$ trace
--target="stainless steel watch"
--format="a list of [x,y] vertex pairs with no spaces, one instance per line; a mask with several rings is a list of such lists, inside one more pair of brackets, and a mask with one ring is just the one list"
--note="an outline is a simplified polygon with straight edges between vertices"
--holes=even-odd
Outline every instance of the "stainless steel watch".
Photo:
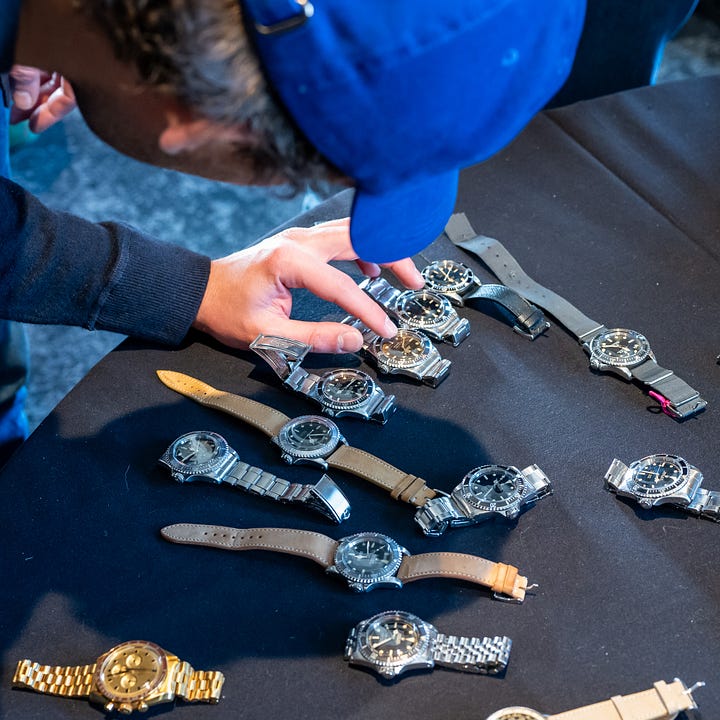
[[270,336],[261,334],[250,344],[250,348],[268,363],[286,387],[303,395],[318,403],[325,414],[334,417],[350,416],[375,421],[384,424],[395,410],[395,396],[386,394],[367,373],[353,368],[334,369],[318,375],[310,373],[301,366],[302,361],[311,349],[310,345],[294,340],[277,336]]
[[492,283],[483,283],[468,266],[455,260],[445,259],[431,262],[421,270],[427,288],[446,297],[453,304],[459,306],[481,306],[489,302],[509,321],[514,331],[532,341],[551,326],[546,319],[543,312],[513,290],[503,285]]
[[552,715],[546,715],[530,708],[517,706],[503,708],[491,714],[486,720],[674,720],[678,714],[687,710],[698,709],[691,692],[705,685],[704,681],[696,683],[688,689],[681,680],[676,678],[672,683],[657,681],[651,689],[623,696],[617,695],[607,700]]
[[400,327],[422,331],[431,338],[457,346],[469,335],[470,325],[467,319],[459,317],[449,300],[442,295],[431,290],[408,290],[402,291],[394,287],[382,277],[366,278],[358,284],[363,290],[387,311]]
[[368,668],[387,679],[394,679],[402,673],[413,670],[431,670],[435,665],[461,671],[485,674],[497,674],[504,670],[508,664],[512,641],[508,636],[482,637],[462,637],[440,633],[433,625],[408,612],[397,610],[392,610],[379,613],[357,624],[350,632],[347,638],[344,657],[350,664]]
[[464,526],[478,523],[495,517],[514,518],[537,501],[553,492],[550,481],[538,466],[534,464],[520,470],[512,466],[496,465],[481,466],[470,471],[449,495],[443,495],[429,500],[416,512],[415,519],[426,536],[439,536],[450,527]]
[[222,436],[212,431],[194,431],[185,434],[176,439],[159,459],[159,463],[168,469],[175,480],[182,483],[198,480],[219,484],[226,483],[252,494],[264,496],[283,503],[299,504],[319,513],[338,524],[350,516],[350,505],[345,495],[329,476],[323,475],[315,485],[291,483],[261,469],[243,462]]
[[632,498],[644,508],[649,509],[659,505],[668,504],[681,509],[691,514],[720,522],[720,491],[707,490],[701,487],[703,476],[699,469],[691,465],[680,456],[669,454],[653,454],[632,463],[628,466],[619,460],[614,458],[605,476],[606,488],[620,496]]
[[43,665],[28,659],[18,662],[13,679],[13,687],[32,690],[36,692],[75,698],[86,698],[92,703],[103,705],[106,712],[129,714],[134,711],[145,712],[151,705],[172,702],[176,697],[189,702],[199,701],[218,703],[225,678],[220,671],[197,671],[188,663],[151,642],[137,640],[122,643],[110,649],[91,664],[78,666]]
[[452,362],[443,358],[425,333],[406,328],[399,328],[395,337],[387,339],[381,337],[364,325],[361,320],[348,315],[342,322],[358,329],[363,334],[363,352],[375,361],[378,371],[382,374],[398,374],[407,376],[436,388],[447,376]]
[[520,575],[516,567],[491,561],[475,555],[447,552],[412,555],[391,537],[377,532],[362,532],[337,540],[316,532],[297,529],[277,528],[243,528],[185,523],[162,527],[160,535],[168,541],[181,544],[198,545],[235,551],[263,550],[288,554],[306,558],[320,564],[328,574],[343,578],[352,591],[365,592],[378,588],[400,588],[406,583],[428,578],[448,578],[474,583],[491,589],[496,599],[522,603],[527,587],[527,578]]
[[698,392],[671,371],[658,364],[645,336],[636,331],[624,328],[610,328],[586,316],[564,298],[544,287],[529,277],[503,245],[495,239],[477,235],[464,214],[460,213],[452,216],[445,229],[446,234],[453,243],[475,255],[485,263],[501,282],[550,314],[576,337],[590,358],[590,366],[597,371],[613,373],[628,381],[636,381],[648,389],[648,395],[658,402],[663,412],[677,420],[682,420],[703,411],[707,404]]

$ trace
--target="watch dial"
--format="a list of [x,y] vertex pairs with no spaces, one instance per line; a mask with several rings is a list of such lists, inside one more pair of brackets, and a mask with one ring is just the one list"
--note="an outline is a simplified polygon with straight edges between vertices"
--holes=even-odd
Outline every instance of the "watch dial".
[[622,367],[630,367],[638,364],[649,357],[651,351],[649,343],[643,335],[635,331],[621,328],[617,328],[604,331],[593,338],[590,345],[591,357],[604,364]]
[[631,491],[639,497],[648,498],[658,498],[671,494],[687,481],[687,464],[683,459],[676,456],[663,454],[649,456],[635,462],[630,465],[631,476],[628,485]]
[[461,263],[451,260],[442,260],[431,263],[422,270],[422,274],[429,288],[438,292],[461,292],[471,284],[473,280],[473,273],[468,267]]
[[485,510],[500,510],[520,501],[525,488],[525,481],[520,472],[514,467],[494,465],[485,465],[470,471],[464,478],[460,486],[462,498],[474,507]]
[[278,436],[278,443],[283,450],[296,457],[313,458],[326,456],[336,447],[340,439],[339,429],[332,421],[320,416],[301,416],[285,423]]
[[370,584],[386,577],[393,576],[399,567],[402,560],[402,551],[396,541],[386,535],[368,532],[354,535],[342,540],[338,546],[335,556],[335,568],[349,581],[362,584]]
[[173,447],[173,458],[181,465],[189,469],[211,462],[218,454],[220,445],[214,435],[208,432],[194,432],[181,437],[176,442]]
[[421,328],[434,326],[444,322],[452,311],[449,301],[441,295],[427,290],[403,292],[398,299],[396,307],[396,312],[408,325]]
[[358,406],[369,396],[374,388],[374,383],[369,375],[361,371],[352,369],[345,369],[326,373],[322,378],[318,388],[318,392],[325,403],[331,407],[339,409]]
[[424,638],[422,626],[415,622],[408,613],[383,613],[370,620],[364,634],[364,643],[371,659],[387,665],[398,664],[406,661],[417,654]]
[[544,720],[546,716],[532,709],[523,707],[509,707],[497,711],[487,718],[486,720]]
[[106,653],[100,661],[96,673],[96,681],[101,694],[113,701],[127,702],[141,699],[160,685],[167,673],[166,653],[157,645],[144,641],[130,641],[117,646]]
[[415,331],[401,328],[394,338],[380,340],[378,354],[392,367],[412,367],[418,365],[426,359],[432,346],[430,340],[425,336]]

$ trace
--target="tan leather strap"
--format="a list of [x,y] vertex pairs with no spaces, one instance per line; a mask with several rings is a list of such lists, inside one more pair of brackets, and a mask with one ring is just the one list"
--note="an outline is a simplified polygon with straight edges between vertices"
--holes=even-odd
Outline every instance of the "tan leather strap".
[[408,582],[429,577],[444,577],[465,580],[489,587],[496,593],[508,596],[520,602],[524,599],[527,587],[527,578],[519,575],[516,567],[502,563],[496,563],[481,557],[460,553],[439,552],[408,556],[404,558],[396,576],[404,582]]
[[433,498],[437,495],[437,491],[429,488],[423,479],[406,473],[370,453],[348,445],[340,445],[326,460],[331,467],[347,471],[389,491],[393,498],[412,504],[418,507],[424,505],[427,500]]
[[80,666],[56,666],[42,665],[27,659],[18,662],[12,683],[14,687],[31,689],[38,692],[71,697],[88,697],[93,687],[93,676],[96,669],[96,663]]
[[285,553],[308,558],[328,569],[333,563],[338,541],[319,533],[295,529],[277,528],[237,528],[222,526],[184,523],[162,527],[161,534],[165,539],[175,543],[207,546],[230,550],[265,550]]
[[280,429],[290,418],[282,413],[270,407],[246,397],[219,390],[197,379],[185,374],[167,370],[156,370],[158,377],[167,387],[206,406],[225,412],[246,422],[272,437],[276,435]]

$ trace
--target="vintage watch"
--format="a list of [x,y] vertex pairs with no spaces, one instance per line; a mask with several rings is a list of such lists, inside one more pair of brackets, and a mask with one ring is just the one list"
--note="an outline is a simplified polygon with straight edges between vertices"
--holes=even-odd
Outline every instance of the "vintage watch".
[[364,592],[377,588],[400,588],[406,583],[425,578],[443,577],[467,581],[491,588],[496,599],[522,603],[528,586],[526,577],[519,575],[516,567],[468,554],[447,552],[412,555],[389,536],[375,532],[363,532],[337,540],[316,532],[283,528],[235,528],[222,526],[182,523],[161,528],[161,536],[171,542],[240,551],[245,550],[265,550],[305,557],[321,565],[327,573],[344,578],[353,591]]
[[705,682],[699,682],[688,689],[681,680],[676,678],[673,682],[657,681],[651,689],[623,696],[618,695],[607,700],[552,715],[546,715],[530,708],[516,706],[503,708],[491,714],[486,720],[674,720],[679,713],[698,708],[691,694],[700,687],[704,686]]
[[614,458],[605,476],[606,488],[620,496],[632,498],[644,508],[649,509],[655,506],[667,504],[677,507],[691,514],[720,522],[720,491],[707,490],[701,487],[703,476],[699,469],[691,465],[680,456],[669,454],[654,454],[633,462],[628,466],[619,460]]
[[445,233],[454,244],[472,253],[483,261],[501,282],[550,314],[577,338],[590,359],[590,366],[597,371],[613,373],[628,381],[635,381],[648,389],[648,395],[658,402],[663,412],[675,419],[682,420],[703,411],[707,404],[698,392],[671,371],[658,364],[646,338],[638,332],[624,328],[610,328],[587,317],[564,298],[544,287],[529,277],[503,245],[495,239],[477,235],[463,212],[452,216],[445,229]]
[[552,493],[552,486],[547,477],[537,465],[533,464],[521,470],[509,465],[484,465],[469,471],[449,495],[442,495],[429,500],[416,512],[415,520],[427,536],[440,536],[447,528],[474,524],[496,517],[514,518],[541,498]]
[[424,278],[426,288],[444,296],[453,304],[459,306],[478,306],[490,302],[496,307],[500,314],[509,321],[514,331],[532,341],[550,327],[542,311],[513,290],[503,285],[492,283],[482,283],[471,268],[460,262],[449,259],[432,261],[420,271]]
[[282,381],[283,385],[315,401],[322,407],[322,411],[332,417],[352,416],[376,421],[384,424],[395,410],[395,396],[386,394],[366,372],[352,368],[346,368],[330,370],[320,375],[312,374],[300,366],[312,346],[302,342],[277,336],[270,336],[261,334],[250,344],[250,348],[267,362]]
[[407,328],[399,328],[397,334],[392,338],[383,338],[370,329],[359,319],[349,316],[341,321],[357,329],[363,334],[363,352],[373,360],[381,374],[398,374],[407,376],[436,388],[447,376],[452,362],[442,357],[427,335],[419,331]]
[[388,491],[393,498],[419,507],[439,492],[427,486],[423,479],[405,472],[366,451],[350,446],[335,423],[330,419],[317,415],[300,416],[292,419],[281,412],[249,398],[219,390],[193,377],[175,371],[157,370],[158,377],[169,388],[203,405],[224,412],[249,424],[269,436],[280,449],[283,460],[289,464],[302,463],[340,469],[366,480]]
[[143,712],[153,705],[170,702],[177,698],[190,702],[199,701],[214,703],[219,701],[224,681],[224,675],[218,671],[197,671],[188,663],[151,642],[137,640],[122,643],[110,649],[92,664],[77,666],[61,666],[43,665],[28,659],[18,662],[12,683],[13,687],[33,690],[37,692],[63,696],[87,698],[90,702],[103,705],[106,711],[127,714],[137,710]]
[[400,327],[422,331],[431,338],[457,346],[469,335],[470,325],[467,319],[459,317],[449,300],[442,295],[431,290],[408,290],[402,291],[394,287],[382,277],[366,278],[359,283],[359,287],[363,290],[387,311]]
[[446,635],[437,631],[433,625],[408,612],[396,610],[391,610],[379,613],[359,623],[350,631],[346,643],[344,657],[350,664],[370,669],[387,679],[393,679],[404,672],[414,670],[431,670],[435,665],[466,672],[489,674],[496,674],[507,668],[512,642],[508,636],[485,637],[481,638]]
[[253,494],[268,497],[279,502],[303,505],[338,523],[348,518],[350,514],[350,506],[345,495],[326,474],[315,485],[291,483],[261,469],[249,465],[241,460],[236,452],[221,435],[210,431],[192,431],[177,438],[159,459],[159,463],[168,469],[175,480],[182,483],[198,480],[232,485]]

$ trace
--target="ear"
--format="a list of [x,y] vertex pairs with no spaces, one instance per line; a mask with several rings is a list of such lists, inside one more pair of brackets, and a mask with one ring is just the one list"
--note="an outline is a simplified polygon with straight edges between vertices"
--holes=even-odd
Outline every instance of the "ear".
[[251,136],[246,126],[228,126],[206,118],[191,117],[185,112],[173,109],[165,112],[166,125],[158,137],[158,145],[165,154],[172,155],[192,151],[209,144],[232,142],[251,142]]

